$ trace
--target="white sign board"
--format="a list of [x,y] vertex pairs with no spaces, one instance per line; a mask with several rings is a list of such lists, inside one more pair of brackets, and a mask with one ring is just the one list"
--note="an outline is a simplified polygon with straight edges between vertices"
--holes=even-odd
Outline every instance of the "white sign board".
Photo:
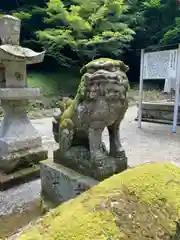
[[176,79],[176,74],[177,68],[176,70],[177,66],[177,60],[178,50],[170,50],[169,53],[170,51],[170,55],[168,69],[168,77],[171,78]]
[[152,52],[148,53],[144,53],[143,75],[143,79],[163,79],[176,78],[176,74],[177,56],[177,50],[168,50],[166,51]]
[[158,52],[144,53],[144,49],[141,50],[141,55],[140,74],[139,95],[138,121],[138,127],[141,128],[142,114],[142,110],[143,90],[143,80],[146,79],[162,79],[171,80],[174,82],[175,94],[175,101],[173,119],[173,123],[172,132],[175,133],[178,119],[179,100],[180,98],[180,45],[179,43],[178,48],[179,49],[174,50],[160,51]]

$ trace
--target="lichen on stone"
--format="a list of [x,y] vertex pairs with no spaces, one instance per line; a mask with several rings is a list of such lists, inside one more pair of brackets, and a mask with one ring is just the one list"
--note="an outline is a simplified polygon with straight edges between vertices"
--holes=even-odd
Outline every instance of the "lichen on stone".
[[39,240],[43,239],[60,240],[105,240],[109,239],[118,240],[171,240],[169,239],[177,240],[177,223],[180,218],[180,168],[170,163],[152,163],[139,166],[128,170],[120,174],[115,175],[99,184],[76,198],[61,205],[47,215],[39,222],[23,232],[18,238],[20,240]]
[[[81,82],[78,89],[77,93],[74,100],[70,99],[64,100],[59,104],[62,112],[62,114],[60,118],[60,122],[59,123],[60,129],[63,129],[69,126],[70,126],[71,129],[73,127],[73,123],[72,118],[75,111],[79,103],[84,95],[84,87],[83,82]],[[66,124],[67,123],[69,124]]]
[[[63,99],[59,104],[60,109],[62,113],[60,118],[59,121],[59,130],[60,128],[59,134],[61,134],[61,130],[67,127],[73,128],[72,127],[73,123],[72,119],[73,115],[77,108],[78,104],[84,100],[85,100],[86,96],[86,89],[87,91],[85,84],[85,73],[89,67],[90,67],[95,63],[97,64],[97,68],[101,68],[101,64],[105,63],[109,63],[113,65],[114,66],[118,66],[122,69],[121,70],[125,72],[128,71],[128,66],[125,65],[122,61],[110,59],[111,58],[100,58],[92,61],[85,65],[81,70],[82,75],[80,83],[78,87],[76,95],[74,99],[75,100],[69,99]],[[68,122],[67,120],[68,118]]]
[[120,67],[120,69],[126,73],[129,69],[129,67],[123,63],[123,62],[119,60],[115,60],[108,58],[101,58],[93,60],[84,66],[83,67],[80,71],[83,75],[87,70],[88,69],[97,67],[99,68],[103,68],[101,69],[106,68],[104,67],[108,65],[112,66],[116,66]]
[[116,60],[109,58],[97,58],[99,59],[95,59],[89,62],[86,66],[88,66],[92,64],[93,63],[99,63],[110,62],[114,64],[114,65],[118,65],[123,61],[117,60]]
[[[59,129],[60,129],[59,133],[60,135],[62,131],[61,130],[68,127],[72,128],[73,124],[72,118],[75,111],[79,103],[85,99],[86,91],[84,76],[86,74],[83,74],[83,76],[81,78],[80,84],[79,84],[76,95],[74,99],[75,100],[69,99],[62,99],[64,100],[60,101],[59,106],[62,113],[59,122]],[[101,58],[92,61],[86,65],[85,64],[85,68],[88,68],[92,63],[97,62],[105,61],[106,62],[110,62],[114,64],[114,65],[118,65],[122,63],[121,61],[109,59],[110,58]]]
[[59,106],[62,113],[59,119],[59,138],[61,138],[62,133],[64,129],[72,130],[75,127],[72,119],[75,112],[79,103],[84,99],[85,95],[85,91],[84,82],[83,78],[82,78],[80,83],[75,97],[73,100],[69,98],[67,99],[62,99],[64,100],[60,101]]

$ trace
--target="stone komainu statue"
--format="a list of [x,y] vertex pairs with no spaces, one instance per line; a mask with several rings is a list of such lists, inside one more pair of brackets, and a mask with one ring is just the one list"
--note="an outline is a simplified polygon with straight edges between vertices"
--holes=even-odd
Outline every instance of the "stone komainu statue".
[[[121,145],[119,133],[120,124],[128,107],[128,103],[126,94],[129,86],[127,75],[128,67],[123,62],[110,59],[98,59],[89,63],[82,68],[81,72],[83,75],[74,99],[65,98],[60,101],[60,111],[54,114],[53,129],[54,138],[59,144],[59,149],[54,152],[54,161],[75,169],[98,180],[102,179],[127,168],[127,159]],[[108,153],[104,144],[102,141],[102,132],[107,127],[109,134],[110,149]]]

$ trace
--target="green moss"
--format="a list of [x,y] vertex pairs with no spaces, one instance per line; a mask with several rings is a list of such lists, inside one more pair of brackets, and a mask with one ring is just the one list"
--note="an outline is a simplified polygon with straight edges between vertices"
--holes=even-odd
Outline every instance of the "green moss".
[[[81,79],[80,83],[78,87],[76,95],[74,100],[64,100],[59,103],[59,106],[62,112],[63,112],[60,118],[60,124],[59,122],[60,127],[59,130],[60,128],[59,134],[61,134],[62,129],[68,128],[69,130],[69,127],[72,128],[72,123],[73,125],[72,118],[72,117],[79,103],[85,99],[86,91],[85,85],[84,82],[84,74]],[[115,65],[121,65],[121,63],[125,70],[126,69],[126,65],[122,62],[118,60],[115,60],[107,58],[100,58],[90,62],[81,69],[85,69],[89,66],[94,62],[98,62],[103,60],[105,62],[111,62]],[[71,124],[67,124],[67,120],[68,118],[68,123],[70,123]]]
[[[78,87],[76,95],[74,100],[68,99],[69,100],[64,100],[59,103],[59,106],[62,112],[63,112],[60,118],[59,126],[60,126],[59,130],[59,134],[61,135],[62,129],[69,128],[67,129],[72,128],[73,123],[72,120],[73,115],[79,103],[83,101],[85,98],[86,93],[86,89],[84,79],[84,74],[81,79],[80,83]],[[89,67],[92,63],[102,61],[107,62],[111,62],[115,65],[118,65],[123,69],[121,70],[126,72],[128,67],[121,61],[108,58],[98,58],[100,59],[93,60],[83,67],[81,72],[83,73],[83,71]],[[68,122],[67,120],[68,118]]]
[[70,130],[74,128],[74,125],[71,119],[69,118],[67,118],[63,120],[60,125],[60,131],[62,129],[66,129]]
[[84,76],[82,76],[79,86],[77,92],[78,97],[79,101],[80,102],[84,100],[85,96],[85,91],[86,91],[84,83],[85,83],[84,80]]
[[65,129],[73,129],[74,125],[72,119],[74,113],[79,103],[83,100],[84,100],[85,94],[84,78],[82,77],[75,97],[74,100],[70,99],[62,100],[59,105],[60,108],[63,113],[62,114],[59,121],[59,135],[61,135],[62,130]]
[[102,62],[106,63],[107,62],[111,63],[115,66],[119,66],[120,67],[122,71],[127,72],[129,69],[129,67],[123,63],[123,62],[119,60],[115,60],[108,58],[101,58],[93,60],[87,64],[80,70],[81,74],[85,73],[87,69],[91,67],[94,63],[98,62]]
[[143,240],[154,239],[169,240],[171,236],[175,236],[176,227],[175,222],[180,216],[180,168],[168,163],[153,163],[136,167],[114,176],[102,182],[98,185],[76,198],[61,205],[51,212],[46,215],[40,222],[23,233],[18,239],[21,240],[39,240],[43,239],[70,240],[105,240],[109,239],[136,240]]
[[116,65],[117,64],[118,65],[122,62],[119,60],[115,60],[108,58],[101,58],[93,60],[86,65],[86,66],[91,64],[91,63],[103,61],[104,62],[111,62]]

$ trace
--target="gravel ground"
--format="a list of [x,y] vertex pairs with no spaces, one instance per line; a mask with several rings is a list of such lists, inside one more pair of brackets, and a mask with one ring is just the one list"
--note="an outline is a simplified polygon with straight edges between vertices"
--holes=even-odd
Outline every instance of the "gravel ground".
[[17,212],[21,213],[22,210],[23,212],[23,207],[27,204],[34,201],[35,200],[40,197],[40,180],[36,180],[29,183],[26,183],[18,187],[12,188],[14,189],[9,189],[3,192],[0,192],[0,216],[1,216],[13,213],[13,212]]
[[[132,106],[129,110],[122,124],[121,129],[121,138],[122,144],[125,150],[128,157],[129,166],[133,166],[150,162],[162,162],[167,161],[175,164],[179,166],[180,164],[180,127],[177,127],[177,133],[173,135],[171,131],[172,127],[171,125],[166,125],[142,122],[142,129],[137,128],[137,122],[134,120],[137,115],[137,110],[136,106]],[[104,136],[107,143],[108,137],[107,132],[105,132]]]
[[[172,162],[177,165],[180,165],[180,149],[179,145],[180,133],[180,128],[178,127],[176,134],[171,134],[171,125],[164,125],[148,123],[142,123],[142,128],[141,130],[137,128],[137,124],[134,120],[137,114],[137,110],[136,106],[134,106],[129,108],[121,127],[121,138],[122,144],[125,150],[128,157],[129,165],[133,166],[149,162],[166,161]],[[16,210],[21,211],[23,205],[33,201],[39,197],[40,193],[40,180],[37,180],[20,186],[0,193],[0,216],[12,213]],[[42,134],[44,147],[49,149],[49,156],[52,157],[52,152],[57,146],[53,139],[52,135],[51,126],[51,118],[43,118],[45,119],[32,120],[33,124],[39,131]],[[108,146],[108,134],[105,130],[103,134],[103,139]]]

